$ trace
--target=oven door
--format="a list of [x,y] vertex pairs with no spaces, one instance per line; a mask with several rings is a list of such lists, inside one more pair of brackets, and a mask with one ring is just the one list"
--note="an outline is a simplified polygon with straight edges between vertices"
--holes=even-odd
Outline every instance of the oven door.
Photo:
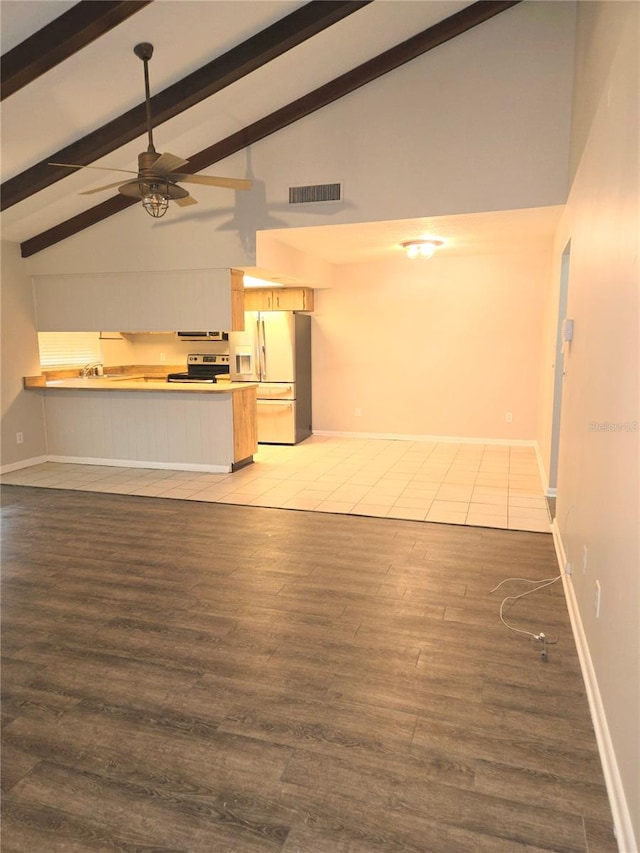
[[216,381],[216,376],[229,373],[229,369],[228,365],[189,365],[188,376],[190,381]]
[[289,399],[257,399],[257,431],[259,443],[284,444],[296,444],[296,401]]

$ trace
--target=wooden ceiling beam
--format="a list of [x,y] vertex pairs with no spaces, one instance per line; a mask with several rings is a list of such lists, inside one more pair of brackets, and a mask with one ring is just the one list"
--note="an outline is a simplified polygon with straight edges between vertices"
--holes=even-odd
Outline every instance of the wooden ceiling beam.
[[[458,36],[500,13],[518,4],[521,0],[480,0],[350,71],[190,157],[188,166],[183,170],[195,173],[240,151],[260,140],[350,93],[428,51]],[[118,195],[22,243],[21,248],[22,257],[28,257],[89,227],[138,202],[137,200]]]
[[[313,0],[223,54],[151,98],[151,105],[154,128],[221,90],[311,37],[369,4],[373,0]],[[87,165],[108,154],[146,133],[146,108],[143,102],[122,115],[66,147],[52,154],[18,175],[4,182],[0,188],[0,210],[6,209],[68,176],[70,172],[68,168],[50,166],[51,162]]]
[[153,0],[81,0],[71,8],[3,55],[0,60],[0,101],[5,99],[68,58],[149,4]]

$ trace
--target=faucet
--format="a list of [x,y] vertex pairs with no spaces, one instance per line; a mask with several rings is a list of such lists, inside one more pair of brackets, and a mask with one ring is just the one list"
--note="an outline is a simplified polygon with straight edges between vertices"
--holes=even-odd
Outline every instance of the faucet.
[[98,376],[103,375],[103,366],[102,362],[93,362],[95,363],[90,363],[84,366],[80,372],[81,377]]

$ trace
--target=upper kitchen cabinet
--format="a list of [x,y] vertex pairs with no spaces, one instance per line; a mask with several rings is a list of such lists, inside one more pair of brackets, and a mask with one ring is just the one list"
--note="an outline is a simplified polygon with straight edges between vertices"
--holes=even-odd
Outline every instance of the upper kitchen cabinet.
[[302,287],[292,287],[288,288],[248,288],[244,290],[244,310],[257,310],[261,311],[278,310],[301,311],[314,311],[314,292],[312,288]]
[[228,331],[244,329],[244,305],[243,272],[227,268],[214,269],[39,276],[33,277],[37,331],[167,331],[206,328]]

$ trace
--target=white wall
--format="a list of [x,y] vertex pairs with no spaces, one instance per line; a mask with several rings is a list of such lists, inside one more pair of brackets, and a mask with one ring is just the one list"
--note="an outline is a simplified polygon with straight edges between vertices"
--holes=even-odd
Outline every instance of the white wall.
[[[273,236],[273,232],[263,231],[256,234],[257,244],[257,253],[260,260],[261,269],[249,270],[246,274],[261,278],[261,271],[278,274],[286,285],[288,277],[294,283],[305,283],[315,287],[331,287],[333,282],[334,266],[320,258],[316,257],[285,244]],[[267,274],[266,279],[271,280]]]
[[[640,692],[639,401],[639,196],[638,71],[640,6],[633,2],[580,3],[576,64],[576,87],[574,152],[575,178],[556,240],[554,282],[560,281],[560,256],[571,239],[568,316],[575,320],[575,336],[567,355],[563,395],[558,478],[557,527],[564,555],[574,566],[567,584],[569,603],[575,607],[587,668],[587,682],[596,698],[596,727],[603,749],[621,852],[635,851],[640,837]],[[540,442],[546,460],[549,452],[551,373],[546,371]],[[554,286],[549,295],[545,368],[552,360],[558,293]],[[596,581],[601,585],[601,613],[597,619],[594,604]],[[587,568],[583,571],[584,547],[587,551]]]
[[[155,223],[136,206],[28,259],[32,274],[72,272],[253,266],[256,262],[256,232],[264,229],[335,223],[345,223],[545,206],[565,203],[567,189],[573,37],[575,8],[573,2],[522,3],[329,106],[259,142],[250,150],[255,186],[250,193],[229,194],[230,209],[220,209],[220,193],[198,192],[199,207],[182,210]],[[289,185],[344,180],[345,202],[330,206],[288,205]],[[224,174],[246,174],[246,155],[237,154],[224,163]]]
[[[425,436],[431,435],[506,440],[535,440],[536,429],[545,286],[551,270],[551,245],[542,245],[523,254],[463,256],[412,261],[401,256],[382,262],[337,266],[334,288],[316,292],[316,309],[313,316],[313,424],[316,431]],[[514,415],[511,424],[505,421],[507,411]]]
[[[546,206],[566,201],[575,5],[563,1],[520,4],[261,142],[254,152],[253,163],[257,174],[266,180],[269,202],[285,203],[289,185],[344,180],[346,206],[331,219],[331,224]],[[322,208],[316,214],[295,210],[280,214],[292,226],[329,224]]]
[[[37,459],[46,453],[46,446],[42,398],[40,392],[23,390],[23,376],[40,374],[37,335],[35,331],[33,290],[16,244],[3,242],[1,246],[2,315],[1,332],[1,398],[2,406],[0,467],[16,465],[24,461]],[[23,432],[24,442],[17,445],[16,432]]]

